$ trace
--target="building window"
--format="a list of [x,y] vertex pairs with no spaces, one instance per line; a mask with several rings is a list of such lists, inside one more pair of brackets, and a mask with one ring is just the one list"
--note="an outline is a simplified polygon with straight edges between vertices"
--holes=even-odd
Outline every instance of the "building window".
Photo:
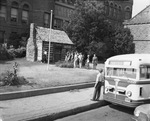
[[55,19],[54,22],[54,27],[57,29],[61,29],[63,25],[63,20],[59,19]]
[[0,5],[0,17],[5,19],[6,21],[6,6],[4,6]]
[[50,21],[50,13],[44,13],[44,27],[49,27],[50,23],[49,25]]
[[122,9],[120,5],[119,7],[118,18],[121,19],[122,19]]
[[107,1],[105,4],[105,11],[106,15],[109,15],[109,3]]
[[126,7],[125,12],[125,20],[126,20],[131,18],[131,14],[130,9],[129,7]]
[[0,0],[0,18],[2,18],[6,20],[6,16],[7,12],[6,11],[6,6],[7,4],[6,0]]
[[24,24],[28,24],[29,22],[29,6],[26,4],[23,5],[22,16],[22,23]]
[[17,22],[18,16],[18,9],[14,8],[11,8],[11,21],[13,22]]
[[4,31],[0,31],[0,43],[4,43],[4,34],[5,32]]
[[117,17],[117,9],[118,7],[115,3],[114,13],[114,17],[118,18]]
[[11,21],[13,22],[17,22],[18,20],[18,3],[17,2],[13,2],[12,4],[11,13]]
[[28,11],[23,10],[22,13],[22,23],[24,24],[28,24],[29,15]]
[[109,16],[113,16],[114,12],[113,3],[110,3],[110,7]]

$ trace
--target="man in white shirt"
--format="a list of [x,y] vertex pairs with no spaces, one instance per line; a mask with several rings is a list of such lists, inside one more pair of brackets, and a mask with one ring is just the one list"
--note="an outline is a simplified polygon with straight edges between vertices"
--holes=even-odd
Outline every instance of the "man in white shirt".
[[94,86],[94,91],[93,98],[90,100],[94,101],[99,100],[100,95],[101,91],[101,87],[103,82],[104,82],[104,72],[103,74],[104,70],[103,69],[99,69],[99,73],[98,73],[96,78],[96,82]]

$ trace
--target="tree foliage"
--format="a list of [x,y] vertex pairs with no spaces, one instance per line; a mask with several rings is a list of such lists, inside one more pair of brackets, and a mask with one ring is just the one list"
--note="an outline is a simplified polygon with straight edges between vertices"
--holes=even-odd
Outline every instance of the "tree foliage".
[[114,41],[113,45],[114,47],[113,46],[114,53],[115,55],[119,54],[123,54],[134,53],[134,49],[133,36],[131,34],[130,30],[127,28],[121,28],[117,29],[114,33],[114,38],[113,42]]
[[97,56],[101,56],[102,58],[106,58],[113,55],[118,54],[125,53],[129,53],[131,48],[127,46],[131,44],[132,44],[132,39],[131,34],[127,29],[119,28],[121,29],[116,29],[112,27],[110,22],[106,18],[104,12],[103,4],[99,3],[95,1],[91,1],[77,0],[76,5],[75,3],[75,8],[74,12],[70,15],[70,23],[66,26],[64,26],[64,29],[67,33],[75,45],[77,51],[85,53],[90,55],[95,53]]
[[16,49],[20,47],[26,47],[27,41],[28,36],[29,38],[29,33],[24,33],[20,34],[16,33],[11,33],[10,35],[7,43],[8,45],[9,46],[14,45],[12,46]]

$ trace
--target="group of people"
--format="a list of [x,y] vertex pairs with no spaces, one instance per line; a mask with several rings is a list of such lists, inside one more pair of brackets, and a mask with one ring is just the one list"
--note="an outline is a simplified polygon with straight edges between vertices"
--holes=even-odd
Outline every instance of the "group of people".
[[[89,70],[90,65],[89,67],[90,61],[90,55],[88,55],[86,56],[81,53],[78,53],[77,51],[75,52],[67,52],[66,56],[65,57],[65,61],[67,62],[71,61],[69,62],[73,62],[74,68],[78,68],[76,67],[82,68],[85,64],[86,68],[88,68]],[[98,63],[98,59],[96,55],[97,54],[94,54],[92,59],[93,69],[96,69],[96,67]]]
[[73,62],[74,58],[74,52],[73,51],[69,52],[69,50],[66,54],[65,58],[65,62]]
[[[90,59],[90,55],[87,55],[86,59],[85,60],[85,56],[81,53],[70,51],[72,52],[67,52],[66,56],[65,57],[65,61],[68,62],[73,62],[74,66],[74,68],[78,68],[76,67],[82,68],[84,62],[85,64],[85,65],[88,69],[89,67]],[[104,80],[104,71],[103,69],[99,69],[99,73],[98,73],[96,78],[96,82],[94,86],[94,92],[93,96],[91,100],[94,101],[95,101],[99,100],[101,91],[101,87],[103,86]],[[95,53],[92,58],[93,69],[96,69],[96,67],[98,63],[98,59]],[[43,53],[43,57],[44,55],[42,62],[47,63],[47,52],[46,49]]]
[[75,52],[74,59],[74,68],[78,68],[76,67],[82,68],[83,64],[83,61],[84,57],[82,53]]
[[66,62],[73,62],[74,68],[78,68],[76,67],[82,68],[84,59],[84,55],[82,53],[78,53],[77,51],[75,52],[67,52],[65,59]]

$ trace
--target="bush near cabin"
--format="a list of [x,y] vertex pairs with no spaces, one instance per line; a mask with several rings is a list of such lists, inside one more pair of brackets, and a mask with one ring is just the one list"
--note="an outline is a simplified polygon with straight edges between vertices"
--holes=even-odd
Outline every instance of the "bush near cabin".
[[26,48],[24,47],[19,48],[15,49],[14,48],[8,49],[5,47],[1,46],[0,49],[0,60],[13,60],[15,58],[21,58],[26,56]]

